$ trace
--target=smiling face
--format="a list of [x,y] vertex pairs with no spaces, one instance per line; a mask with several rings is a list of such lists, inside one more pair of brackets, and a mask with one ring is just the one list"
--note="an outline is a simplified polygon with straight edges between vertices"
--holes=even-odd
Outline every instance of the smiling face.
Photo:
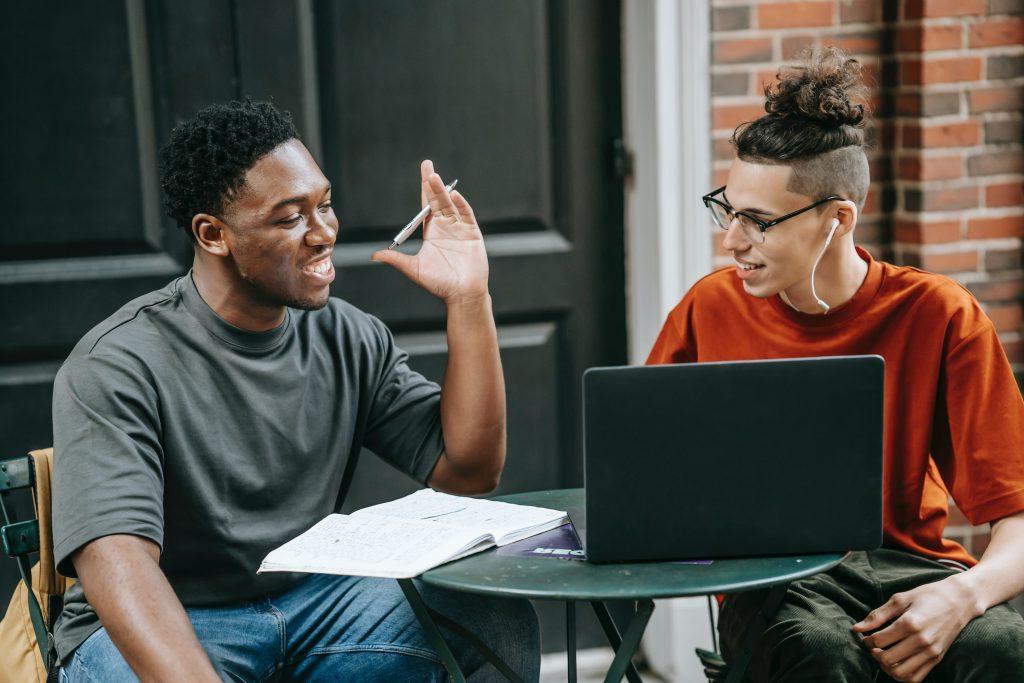
[[331,203],[331,185],[303,144],[294,139],[280,145],[258,160],[246,173],[243,187],[224,210],[224,239],[239,282],[236,291],[244,291],[256,305],[316,309],[327,305],[329,286],[336,275],[330,257],[340,227]]
[[[826,205],[824,210],[812,209],[768,229],[762,242],[748,239],[738,221],[732,221],[722,245],[731,252],[736,262],[736,271],[747,293],[759,298],[767,298],[785,291],[793,298],[804,299],[810,296],[809,278],[815,259],[825,243],[828,227],[835,212]],[[787,190],[792,170],[789,166],[748,163],[737,158],[733,161],[722,200],[738,211],[742,210],[767,221],[804,207],[817,199]]]

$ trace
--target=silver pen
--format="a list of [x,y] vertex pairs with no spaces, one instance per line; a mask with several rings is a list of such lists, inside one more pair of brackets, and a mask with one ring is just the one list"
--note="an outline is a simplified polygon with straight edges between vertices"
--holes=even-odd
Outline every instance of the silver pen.
[[[387,250],[392,250],[406,241],[430,212],[429,202],[394,238]],[[445,191],[450,193],[453,188],[457,185],[458,179],[455,179],[452,183],[445,187]]]

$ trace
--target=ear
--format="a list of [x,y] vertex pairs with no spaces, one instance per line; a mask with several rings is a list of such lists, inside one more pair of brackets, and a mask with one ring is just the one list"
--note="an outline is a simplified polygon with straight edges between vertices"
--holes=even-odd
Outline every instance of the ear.
[[227,256],[230,252],[225,237],[226,225],[217,217],[207,214],[200,213],[193,217],[191,228],[198,247],[207,252],[219,256]]
[[[834,205],[836,210],[834,218],[839,221],[839,225],[835,233],[836,238],[842,237],[852,232],[855,227],[859,214],[857,206],[854,202],[846,200],[841,201],[836,201]],[[828,227],[831,231],[831,220]]]

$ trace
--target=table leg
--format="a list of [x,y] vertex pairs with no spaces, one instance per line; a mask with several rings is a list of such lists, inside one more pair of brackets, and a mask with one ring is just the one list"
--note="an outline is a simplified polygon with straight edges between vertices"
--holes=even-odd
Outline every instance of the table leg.
[[[624,675],[630,674],[629,679],[631,683],[640,683],[641,679],[631,660],[639,646],[644,632],[654,609],[654,604],[652,600],[646,599],[638,601],[637,608],[619,644],[615,647],[615,641],[618,640],[618,632],[608,613],[605,605],[601,604],[601,609],[595,608],[610,641],[617,651],[605,679],[605,683],[619,683]],[[602,611],[607,619],[607,623],[602,616]]]
[[453,654],[447,645],[441,633],[431,616],[425,603],[410,579],[398,579],[399,584],[416,617],[427,636],[428,640],[440,658],[453,683],[465,683],[465,678],[461,671]]
[[470,644],[508,680],[514,683],[523,683],[523,679],[518,675],[478,637],[444,615],[428,607],[423,601],[411,579],[398,579],[399,583],[418,620],[449,674],[450,679],[455,682],[464,682],[465,678],[458,666],[456,659],[444,640],[438,624],[459,636]]
[[576,602],[572,600],[566,600],[566,641],[567,661],[568,683],[576,683],[577,679],[576,627]]
[[771,587],[761,607],[747,626],[740,651],[733,661],[728,663],[729,668],[725,683],[738,683],[742,681],[753,654],[762,638],[770,620],[778,610],[788,590],[789,583],[787,582]]
[[[622,642],[618,629],[610,615],[606,605],[602,602],[598,601],[592,601],[591,604],[593,608],[607,639],[612,646],[614,651],[618,651],[621,646]],[[630,660],[625,674],[629,683],[643,683],[633,663]]]

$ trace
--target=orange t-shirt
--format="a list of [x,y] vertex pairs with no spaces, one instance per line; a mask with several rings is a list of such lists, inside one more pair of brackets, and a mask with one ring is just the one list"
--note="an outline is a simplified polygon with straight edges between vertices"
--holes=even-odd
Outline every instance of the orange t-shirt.
[[[885,361],[883,477],[883,545],[934,558],[946,558],[971,566],[977,562],[959,543],[943,538],[950,494],[972,524],[987,523],[1024,510],[1024,403],[994,327],[970,293],[951,279],[910,268],[875,261],[858,247],[869,268],[863,284],[851,300],[826,315],[802,314],[775,296],[761,300],[746,293],[733,269],[717,271],[698,281],[670,313],[648,358],[650,364],[869,354],[879,354]],[[771,395],[741,400],[772,401]]]

